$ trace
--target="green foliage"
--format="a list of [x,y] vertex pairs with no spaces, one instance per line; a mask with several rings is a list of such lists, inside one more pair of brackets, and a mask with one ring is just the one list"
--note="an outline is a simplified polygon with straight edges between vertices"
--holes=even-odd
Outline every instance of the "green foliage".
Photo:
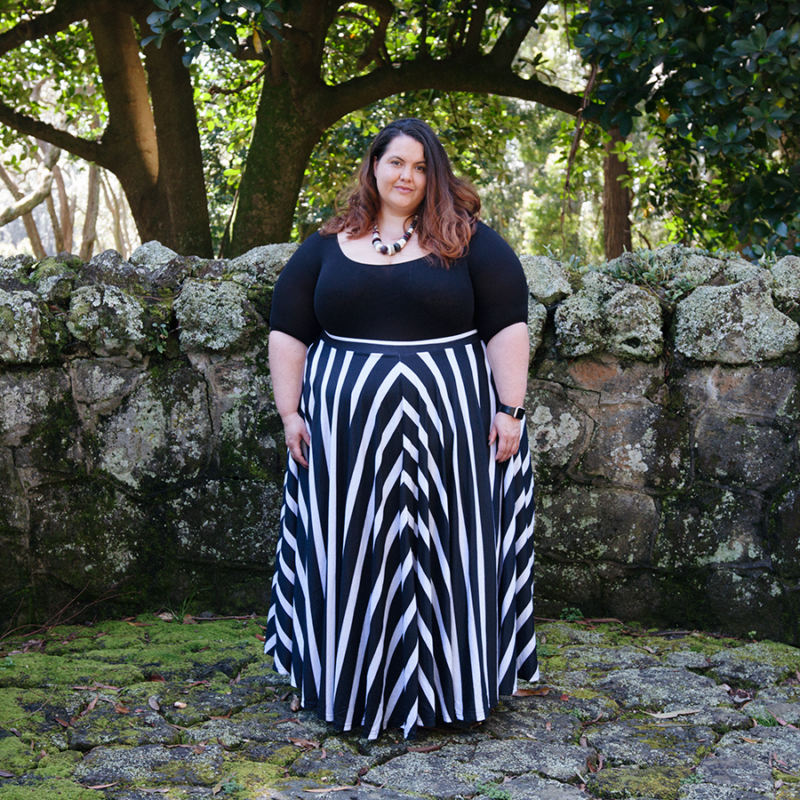
[[573,607],[565,607],[561,612],[560,619],[567,621],[575,621],[584,619],[584,614],[579,608]]
[[674,214],[673,239],[738,245],[755,257],[769,251],[800,252],[800,165],[797,158],[800,142],[800,3],[756,0],[702,6],[670,0],[654,4],[640,0],[603,0],[592,4],[590,11],[577,15],[575,43],[585,60],[600,67],[600,78],[594,93],[595,104],[586,114],[606,127],[618,126],[624,136],[632,130],[636,118],[645,115],[658,140],[664,163],[649,189],[652,204],[668,206]]
[[649,289],[668,310],[673,310],[677,302],[696,288],[698,284],[682,273],[683,265],[680,258],[671,261],[663,258],[658,253],[647,250],[640,250],[630,253],[625,253],[620,257],[597,267],[590,268],[607,274],[614,278]]
[[254,49],[260,51],[263,37],[270,37],[282,42],[282,15],[287,12],[300,11],[301,0],[268,0],[264,3],[257,0],[159,0],[152,0],[157,9],[148,16],[147,21],[154,33],[142,40],[143,46],[154,40],[159,47],[165,36],[172,30],[181,31],[188,49],[183,61],[188,67],[205,46],[211,49],[236,53],[239,48],[239,35],[242,28],[249,29]]
[[476,791],[482,796],[490,799],[491,800],[512,800],[512,796],[508,790],[504,789],[499,785],[494,783],[488,783],[476,782],[475,787]]
[[297,236],[302,240],[334,212],[336,197],[347,187],[372,139],[385,124],[400,117],[415,116],[425,119],[438,133],[453,163],[455,171],[483,189],[509,180],[510,174],[506,160],[506,145],[509,139],[522,134],[523,122],[502,98],[462,93],[430,91],[400,93],[349,115],[327,130],[309,161],[296,215]]

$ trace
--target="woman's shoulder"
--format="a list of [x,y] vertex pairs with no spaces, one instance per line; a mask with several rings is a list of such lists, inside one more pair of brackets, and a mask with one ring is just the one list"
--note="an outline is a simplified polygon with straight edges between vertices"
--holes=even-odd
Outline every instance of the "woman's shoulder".
[[299,269],[308,270],[319,270],[323,260],[330,257],[331,253],[336,251],[336,236],[323,234],[316,230],[304,240],[295,251],[287,263],[285,269],[291,271]]
[[519,262],[512,248],[500,234],[484,222],[478,221],[474,232],[470,240],[468,258],[480,260],[489,255],[494,259],[500,257]]

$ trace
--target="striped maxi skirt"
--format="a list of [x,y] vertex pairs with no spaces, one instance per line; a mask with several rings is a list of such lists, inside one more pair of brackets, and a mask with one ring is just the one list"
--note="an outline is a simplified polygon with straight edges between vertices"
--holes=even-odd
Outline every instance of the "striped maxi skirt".
[[499,465],[487,441],[497,402],[484,347],[476,332],[441,339],[402,343],[347,339],[324,334],[307,353],[301,409],[311,436],[308,470],[289,457],[265,646],[278,672],[286,674],[299,690],[302,705],[343,731],[361,725],[367,738],[376,738],[384,728],[402,727],[406,735],[417,725],[484,720],[501,695],[515,692],[518,678],[538,680],[533,610],[533,474],[524,421],[518,455]]

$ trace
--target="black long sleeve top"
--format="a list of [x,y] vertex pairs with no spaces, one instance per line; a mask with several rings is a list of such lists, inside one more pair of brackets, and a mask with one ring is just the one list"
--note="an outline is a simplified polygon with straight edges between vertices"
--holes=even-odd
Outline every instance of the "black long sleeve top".
[[483,223],[479,223],[466,254],[446,267],[437,259],[429,257],[383,265],[366,264],[354,261],[343,254],[335,235],[325,236],[315,233],[301,245],[283,269],[275,285],[270,320],[270,329],[282,331],[310,346],[324,330],[335,336],[392,341],[412,341],[447,337],[475,329],[486,343],[498,332],[509,325],[527,320],[528,298],[527,282],[518,258],[502,237]]

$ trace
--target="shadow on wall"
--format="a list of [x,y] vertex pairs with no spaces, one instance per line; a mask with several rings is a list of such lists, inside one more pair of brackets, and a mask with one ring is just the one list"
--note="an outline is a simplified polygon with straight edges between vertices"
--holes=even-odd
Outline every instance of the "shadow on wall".
[[[200,607],[222,613],[265,612],[277,529],[284,458],[280,421],[271,402],[265,328],[274,281],[295,245],[267,245],[228,262],[181,257],[152,241],[135,252],[128,263],[111,250],[84,264],[68,254],[36,263],[24,255],[0,261],[0,539],[0,615],[7,624],[43,620],[80,596],[76,604],[100,600],[99,614],[177,606],[191,596]],[[527,419],[537,474],[537,614],[547,618],[573,606],[592,616],[612,616],[660,626],[701,627],[799,642],[800,478],[798,474],[800,258],[786,257],[768,270],[734,257],[670,246],[658,251],[629,254],[578,276],[546,257],[522,257],[531,292],[530,334],[533,341]]]

